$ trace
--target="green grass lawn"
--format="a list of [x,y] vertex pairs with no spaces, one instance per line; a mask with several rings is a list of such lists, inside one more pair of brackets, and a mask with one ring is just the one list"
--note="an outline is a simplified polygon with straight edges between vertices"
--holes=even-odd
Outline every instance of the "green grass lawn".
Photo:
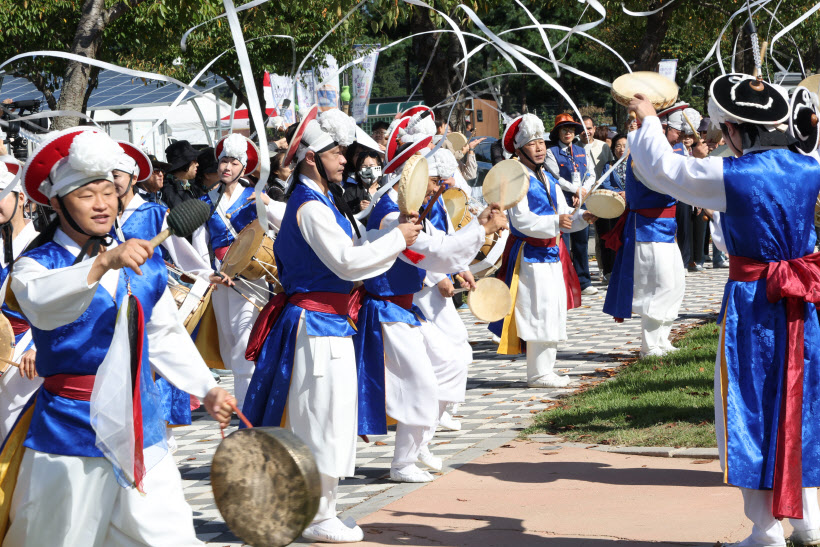
[[713,322],[691,329],[676,345],[682,349],[662,358],[643,358],[622,367],[614,377],[560,401],[557,406],[538,414],[533,424],[523,434],[547,433],[564,437],[569,441],[628,446],[715,447],[713,396],[714,364],[718,341],[718,326]]

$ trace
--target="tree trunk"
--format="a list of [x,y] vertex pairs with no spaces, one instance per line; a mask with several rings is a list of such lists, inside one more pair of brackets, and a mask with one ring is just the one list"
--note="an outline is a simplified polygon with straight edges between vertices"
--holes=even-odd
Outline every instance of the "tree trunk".
[[[79,55],[94,59],[99,48],[105,24],[105,0],[84,0],[82,11],[70,52]],[[74,61],[69,61],[63,80],[60,96],[56,107],[60,110],[82,110],[91,69],[89,65]],[[78,117],[56,117],[53,127],[57,131],[75,126],[80,122]]]
[[[647,17],[646,30],[636,53],[635,70],[640,71],[657,71],[657,66],[661,59],[660,54],[660,48],[665,38],[674,11],[678,4],[672,2],[669,6],[661,11]],[[649,7],[652,9],[660,7],[654,3]]]
[[[450,36],[442,36],[436,49],[437,34],[428,34],[413,38],[412,52],[417,66],[422,71],[430,61],[429,69],[421,85],[422,96],[426,105],[432,106],[444,101],[453,93],[450,87],[451,71],[450,62],[447,57],[447,53]],[[434,30],[434,26],[429,15],[429,10],[414,7],[412,18],[410,22],[410,33],[416,33]],[[429,61],[432,53],[433,59]]]

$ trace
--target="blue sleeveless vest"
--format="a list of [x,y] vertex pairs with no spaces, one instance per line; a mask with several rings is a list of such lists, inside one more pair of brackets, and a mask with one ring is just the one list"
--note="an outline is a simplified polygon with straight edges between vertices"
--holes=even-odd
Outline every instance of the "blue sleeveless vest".
[[[254,194],[254,188],[244,188],[240,195],[226,212],[226,216],[237,234],[257,217],[255,201],[248,201]],[[211,200],[208,193],[199,198],[211,206],[212,215],[206,223],[212,249],[216,249],[230,246],[235,239],[216,210],[216,206]]]
[[[563,150],[559,145],[551,147],[550,150],[558,164],[560,178],[570,181],[572,181],[572,173],[576,168],[580,174],[581,182],[585,179],[587,172],[586,150],[582,146],[572,143],[571,145],[572,155],[570,155],[570,146]],[[567,200],[571,200],[572,194],[565,191],[564,193]]]
[[[107,354],[114,332],[119,303],[124,301],[129,281],[132,293],[142,304],[146,325],[150,320],[153,309],[166,288],[167,270],[159,255],[155,255],[140,267],[144,275],[138,275],[130,269],[120,269],[116,304],[107,290],[99,284],[91,304],[76,321],[49,331],[32,326],[32,335],[37,349],[36,368],[42,378],[58,374],[94,375]],[[25,446],[34,450],[53,454],[90,457],[103,457],[102,453],[95,445],[95,433],[90,424],[90,402],[71,399],[52,394],[41,387],[38,391],[32,419]],[[164,442],[165,434],[149,360],[150,349],[146,333],[143,342],[143,359],[140,378],[143,419],[143,444],[145,448]],[[49,242],[23,255],[35,260],[49,270],[70,267],[76,258],[57,243]]]
[[[168,208],[163,205],[156,203],[145,202],[132,212],[126,221],[121,226],[122,233],[126,239],[135,238],[149,240],[161,232],[164,221],[167,214]],[[159,250],[164,260],[170,261],[170,256],[165,248],[160,245]]]
[[[548,172],[542,169],[550,188],[548,193],[545,184],[538,180],[535,176],[531,174],[529,188],[527,193],[528,207],[532,213],[542,216],[558,214],[556,200],[558,184],[556,179]],[[536,247],[527,244],[523,241],[516,241],[511,249],[510,257],[516,257],[521,244],[525,245],[522,257],[522,261],[533,263],[559,262],[559,247]],[[509,222],[511,234],[521,239],[528,237],[516,229],[513,222]]]

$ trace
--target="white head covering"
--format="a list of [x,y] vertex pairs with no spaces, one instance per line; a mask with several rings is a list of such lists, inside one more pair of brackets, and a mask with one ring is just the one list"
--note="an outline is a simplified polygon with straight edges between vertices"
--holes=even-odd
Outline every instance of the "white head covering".
[[130,175],[134,175],[137,170],[137,162],[127,154],[123,153],[120,157],[118,163],[113,169],[119,171],[126,173]]
[[[683,113],[688,119],[694,127],[695,130],[697,130],[701,123],[702,117],[700,113],[695,109],[691,107],[684,109]],[[694,135],[694,132],[684,118],[684,125],[683,130],[686,135]],[[683,118],[683,114],[681,117]]]
[[224,139],[222,150],[217,160],[219,162],[225,157],[234,158],[238,160],[243,166],[247,166],[248,160],[247,150],[248,146],[248,139],[240,134],[234,133]]
[[40,189],[47,197],[64,196],[82,186],[88,183],[101,180],[108,180],[114,182],[112,172],[120,162],[121,156],[125,155],[120,145],[106,134],[95,130],[87,130],[77,135],[73,140],[69,150],[69,155],[55,163],[51,170],[49,177],[41,184]]
[[678,111],[672,112],[665,116],[661,118],[661,123],[667,125],[671,128],[675,129],[679,131],[683,131],[686,123],[683,117],[682,111]]
[[427,157],[428,167],[428,177],[434,177],[449,178],[453,177],[458,169],[458,163],[453,154],[448,149],[440,148],[431,156]]
[[15,175],[9,171],[5,163],[0,160],[0,190],[4,189],[15,179]]
[[532,114],[524,114],[522,118],[517,131],[514,137],[514,146],[517,150],[533,140],[548,140],[543,122],[540,118]]
[[332,146],[348,146],[356,141],[356,129],[355,120],[337,109],[331,109],[321,114],[318,120],[312,120],[307,124],[296,155],[298,161],[302,161],[308,150],[318,153]]

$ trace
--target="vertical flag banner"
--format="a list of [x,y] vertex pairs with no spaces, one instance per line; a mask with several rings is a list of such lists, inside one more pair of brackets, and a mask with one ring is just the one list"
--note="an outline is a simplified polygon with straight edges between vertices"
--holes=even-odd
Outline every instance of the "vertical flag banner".
[[264,73],[263,84],[263,99],[264,99],[266,115],[270,116],[272,115],[276,115],[276,112],[271,112],[276,110],[277,106],[272,92],[271,83],[271,76],[267,69]]
[[380,44],[373,45],[360,45],[354,46],[354,50],[363,52],[369,49],[376,50],[365,56],[362,62],[353,66],[352,73],[352,90],[353,94],[350,112],[351,115],[357,123],[361,123],[365,121],[367,114],[372,88],[378,56],[379,55],[378,48]]
[[325,59],[326,66],[314,69],[318,72],[318,82],[324,82],[322,86],[316,90],[317,94],[317,103],[321,112],[334,108],[340,108],[339,98],[340,90],[338,70],[338,64],[333,56],[326,54]]
[[664,59],[659,62],[658,71],[661,75],[665,76],[674,82],[676,77],[676,73],[678,61],[677,59]]
[[[293,87],[293,83],[291,78],[287,76],[281,76],[273,73],[270,77],[272,98],[274,107],[277,111],[278,115],[282,116],[287,124],[295,123],[295,116],[293,106],[293,99],[291,95]],[[286,99],[291,99],[291,103],[288,108],[284,108],[283,103]]]
[[312,69],[302,72],[297,79],[297,98],[299,106],[302,111],[305,111],[313,105],[317,103],[314,74]]

